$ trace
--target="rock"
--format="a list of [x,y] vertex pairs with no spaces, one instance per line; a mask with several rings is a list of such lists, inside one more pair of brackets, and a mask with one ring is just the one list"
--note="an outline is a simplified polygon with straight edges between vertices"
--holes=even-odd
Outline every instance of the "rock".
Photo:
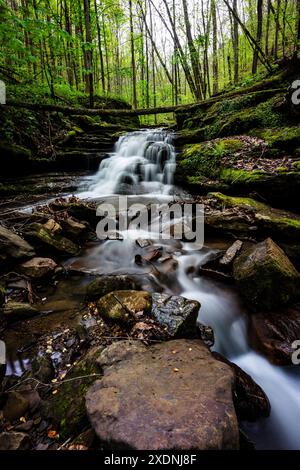
[[49,258],[42,258],[36,257],[32,259],[22,264],[21,264],[20,268],[21,272],[27,276],[35,279],[39,279],[53,272],[57,268],[57,264],[53,260]]
[[253,378],[235,364],[231,362],[219,353],[213,352],[213,356],[217,359],[229,365],[232,369],[235,375],[235,380],[233,398],[237,415],[239,420],[253,422],[263,417],[269,417],[271,410],[270,402],[267,396],[260,386],[252,379]]
[[39,311],[28,303],[10,301],[6,304],[5,304],[2,310],[4,318],[10,323],[30,318],[39,314]]
[[88,352],[67,374],[65,379],[78,378],[75,380],[63,383],[59,388],[57,394],[52,396],[44,405],[42,412],[44,419],[51,420],[57,428],[61,437],[65,439],[71,436],[75,436],[82,432],[88,424],[88,420],[85,407],[85,396],[89,386],[98,378],[101,372],[97,363],[97,359],[102,351],[103,347],[92,347]]
[[33,425],[33,421],[31,420],[28,421],[20,424],[14,427],[15,430],[19,432],[28,432],[32,429]]
[[8,257],[15,259],[19,259],[31,257],[35,255],[35,252],[33,247],[23,239],[12,231],[5,228],[0,225],[0,256],[4,258],[4,259]]
[[177,340],[163,343],[147,348],[141,344],[134,344],[127,342],[119,342],[106,348],[97,362],[102,366],[104,376],[90,387],[86,396],[86,408],[91,423],[100,441],[112,447],[140,450],[188,450],[239,449],[239,431],[232,399],[233,374],[229,366],[214,359],[201,340]]
[[121,275],[119,276],[102,276],[97,278],[90,283],[87,287],[86,291],[86,295],[89,300],[95,300],[100,298],[111,292],[115,291],[126,290],[136,290],[137,286],[133,278],[127,275]]
[[213,329],[209,326],[199,323],[197,323],[197,330],[201,339],[208,348],[210,348],[214,345],[215,341],[215,338]]
[[32,375],[38,380],[44,383],[49,383],[55,376],[55,370],[52,361],[49,357],[43,356],[37,356],[32,360],[31,369]]
[[177,296],[171,296],[167,294],[153,294],[152,297],[153,302],[151,315],[159,324],[165,327],[169,335],[176,338],[189,337],[195,337],[196,333],[197,320],[200,307],[199,302],[185,299],[185,298]]
[[0,434],[0,450],[10,451],[13,450],[28,450],[30,446],[30,440],[28,435],[24,433],[18,432],[4,432]]
[[140,238],[136,240],[137,245],[141,248],[146,248],[150,246],[152,244],[150,240]]
[[72,217],[70,217],[66,219],[61,221],[60,223],[64,233],[71,238],[78,237],[80,237],[87,229],[86,225],[78,221]]
[[57,223],[54,219],[49,219],[44,225],[43,223],[43,227],[49,231],[55,234],[57,234],[61,233],[62,229],[61,225]]
[[299,295],[300,275],[282,250],[270,238],[245,250],[234,262],[234,277],[242,296],[244,297],[248,304],[257,310],[260,309],[272,310],[288,303]]
[[32,243],[37,245],[37,247],[41,247],[62,255],[75,256],[79,254],[80,250],[79,246],[70,240],[62,236],[56,232],[51,231],[43,225],[38,223],[34,223],[29,225],[24,233],[25,238],[29,239]]
[[7,397],[6,402],[3,409],[3,415],[6,420],[10,422],[14,422],[24,415],[28,409],[29,405],[27,399],[23,397],[20,393],[13,391],[7,393]]
[[57,200],[51,203],[50,208],[56,211],[67,211],[69,215],[73,217],[79,221],[85,221],[89,223],[94,227],[97,223],[99,219],[96,214],[96,206],[92,204],[82,202],[73,198],[69,199],[71,200],[61,199]]
[[250,339],[252,346],[267,357],[269,361],[277,365],[292,365],[292,356],[295,351],[292,346],[294,341],[300,340],[300,305],[289,308],[283,311],[279,312],[256,313],[250,317]]
[[228,248],[228,249],[222,258],[220,259],[219,264],[223,267],[227,267],[231,265],[239,252],[241,251],[243,244],[243,242],[239,240],[237,240],[232,246]]
[[129,290],[114,291],[101,298],[97,303],[98,310],[101,316],[108,320],[124,323],[129,323],[134,320],[137,313],[141,313],[144,315],[150,315],[151,312],[152,300],[151,296],[148,292]]

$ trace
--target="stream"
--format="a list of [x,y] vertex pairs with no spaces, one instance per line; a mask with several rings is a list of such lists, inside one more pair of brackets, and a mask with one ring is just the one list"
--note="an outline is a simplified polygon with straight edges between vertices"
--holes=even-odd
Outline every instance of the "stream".
[[[199,249],[195,244],[180,242],[176,240],[157,240],[153,244],[165,249],[178,262],[172,276],[161,276],[156,279],[165,292],[200,301],[199,321],[213,328],[215,335],[214,349],[245,370],[263,389],[269,397],[272,409],[270,418],[262,419],[255,423],[242,423],[243,428],[250,439],[254,441],[257,449],[300,449],[300,437],[298,433],[300,418],[300,369],[295,367],[279,367],[272,365],[264,358],[249,348],[247,336],[247,315],[246,310],[234,288],[198,275],[198,268],[207,262],[218,249],[218,245],[206,240],[203,248]],[[147,203],[155,201],[161,204],[187,196],[172,184],[176,165],[176,153],[172,141],[172,134],[159,129],[133,132],[121,137],[116,144],[114,152],[101,163],[99,170],[94,176],[81,179],[77,197],[105,202],[116,199],[116,195],[127,195],[130,201]],[[89,247],[82,256],[67,261],[66,266],[76,266],[88,273],[99,274],[129,274],[147,275],[146,267],[135,264],[135,256],[138,252],[137,239],[151,239],[151,233],[140,233],[137,229],[123,234],[123,240],[109,240]]]

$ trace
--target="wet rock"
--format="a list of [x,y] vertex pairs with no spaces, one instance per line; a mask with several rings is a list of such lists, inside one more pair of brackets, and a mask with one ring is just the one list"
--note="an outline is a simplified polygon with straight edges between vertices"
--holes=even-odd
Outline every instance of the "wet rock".
[[239,240],[237,240],[232,246],[228,248],[228,249],[222,258],[220,259],[219,264],[223,267],[227,267],[231,265],[238,254],[241,250],[243,245],[243,242]]
[[50,358],[45,356],[39,356],[35,358],[34,358],[32,362],[31,368],[33,376],[40,381],[44,383],[48,383],[54,378],[55,374],[55,370],[52,362]]
[[270,415],[271,409],[270,403],[268,397],[262,389],[252,378],[252,377],[235,364],[226,359],[225,357],[213,351],[213,356],[217,359],[229,365],[232,369],[235,375],[235,381],[233,393],[233,398],[237,415],[240,420],[253,422],[262,417],[267,417]]
[[270,362],[279,365],[291,365],[293,354],[297,350],[292,347],[294,341],[299,341],[300,337],[300,306],[298,305],[279,312],[256,313],[250,317],[250,339],[252,346],[267,357]]
[[70,200],[62,199],[57,200],[50,204],[50,208],[56,211],[66,211],[69,215],[73,217],[77,220],[82,222],[85,221],[89,223],[94,227],[98,223],[98,218],[96,215],[96,206],[88,203],[84,203],[80,201],[75,198],[71,198]]
[[78,221],[72,217],[70,217],[60,222],[64,234],[71,238],[73,238],[80,237],[87,229],[86,225]]
[[137,245],[141,248],[146,248],[150,246],[152,244],[150,240],[144,239],[139,238],[139,239],[136,240]]
[[242,296],[244,297],[248,304],[256,309],[263,309],[270,310],[286,304],[299,295],[300,275],[282,250],[270,238],[262,242],[245,250],[234,262],[234,277]]
[[9,258],[19,259],[31,257],[35,255],[35,252],[33,247],[18,235],[2,226],[0,226],[0,257],[4,259]]
[[44,225],[43,223],[43,227],[49,231],[55,234],[58,234],[62,232],[62,228],[60,224],[58,223],[53,219],[49,219]]
[[89,300],[95,300],[100,298],[111,292],[115,291],[126,290],[136,290],[137,286],[135,281],[132,277],[125,275],[119,276],[102,276],[94,280],[87,286],[86,295]]
[[2,310],[3,315],[7,322],[9,322],[9,323],[18,321],[30,318],[35,316],[39,314],[39,311],[28,303],[10,301],[6,304],[5,304]]
[[200,307],[200,303],[196,301],[188,300],[182,297],[176,296],[171,296],[167,294],[153,294],[152,297],[153,302],[151,315],[159,324],[165,327],[169,335],[176,338],[189,337],[195,337],[196,333],[197,319]]
[[57,265],[52,259],[48,258],[42,258],[36,257],[22,264],[20,267],[21,272],[27,276],[35,279],[39,279],[48,275],[54,272],[57,267]]
[[25,238],[29,240],[38,248],[43,248],[61,255],[75,256],[79,254],[80,250],[79,246],[70,240],[62,236],[58,233],[50,230],[43,225],[38,223],[34,223],[29,225],[24,233]]
[[28,435],[24,433],[18,432],[4,432],[0,434],[0,450],[28,450],[30,446],[30,439]]
[[120,342],[105,349],[98,361],[103,369],[104,377],[91,386],[86,397],[86,408],[91,423],[97,435],[103,443],[111,447],[144,450],[168,450],[239,449],[239,432],[232,399],[233,374],[230,367],[214,359],[201,340],[178,340],[163,343],[147,348],[141,344],[133,345],[129,342]]
[[16,421],[25,414],[28,409],[29,405],[28,400],[19,393],[14,391],[12,391],[7,393],[7,397],[5,405],[3,409],[3,415],[6,420],[10,422]]
[[71,436],[75,436],[82,432],[89,423],[86,413],[85,404],[85,395],[90,385],[98,378],[101,372],[97,363],[97,359],[102,351],[103,347],[94,347],[75,365],[72,368],[66,375],[65,380],[72,379],[71,381],[65,382],[58,388],[58,393],[52,396],[44,405],[42,412],[43,417],[46,421],[51,420],[57,428],[61,437],[65,439]]
[[199,323],[197,323],[197,330],[199,335],[201,339],[208,348],[210,348],[214,345],[215,341],[214,332],[212,328],[206,325]]
[[108,320],[123,323],[129,323],[134,320],[136,320],[136,314],[147,315],[151,314],[152,299],[150,293],[142,291],[125,290],[121,291],[115,291],[108,294],[101,298],[97,303],[98,310],[101,316]]

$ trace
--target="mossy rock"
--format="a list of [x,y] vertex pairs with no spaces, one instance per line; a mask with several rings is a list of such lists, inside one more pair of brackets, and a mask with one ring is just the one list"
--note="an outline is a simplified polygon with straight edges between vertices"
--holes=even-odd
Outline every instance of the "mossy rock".
[[268,145],[269,149],[274,150],[286,150],[292,152],[296,152],[299,147],[300,143],[300,126],[295,126],[291,127],[274,128],[260,129],[255,129],[250,133],[264,140]]
[[235,260],[233,270],[235,279],[241,294],[249,305],[256,310],[268,310],[277,309],[295,300],[300,295],[300,276],[298,272],[282,250],[269,238],[263,242],[260,243],[247,249]]
[[111,321],[119,323],[128,324],[134,320],[135,320],[135,314],[142,311],[144,315],[150,315],[152,306],[152,298],[149,292],[129,290],[114,291],[101,298],[97,303],[97,307],[100,315],[104,318]]
[[72,436],[78,435],[88,424],[88,420],[85,407],[85,396],[89,386],[96,380],[102,372],[96,362],[102,351],[103,347],[94,347],[76,364],[72,368],[65,377],[65,382],[58,387],[58,393],[52,396],[44,405],[43,414],[47,420],[51,420],[58,430],[61,439],[64,440]]
[[79,254],[80,250],[79,246],[70,240],[62,236],[58,233],[50,231],[46,227],[39,223],[32,223],[26,227],[26,231],[24,233],[24,237],[32,242],[37,248],[41,250],[45,249],[48,251],[67,256],[75,256]]
[[259,202],[251,198],[238,197],[234,197],[219,193],[209,193],[207,197],[214,199],[217,204],[217,207],[224,208],[234,208],[244,210],[252,216],[255,223],[259,228],[261,233],[270,234],[277,240],[288,240],[292,242],[298,242],[300,238],[300,216],[291,212],[270,207],[266,204]]

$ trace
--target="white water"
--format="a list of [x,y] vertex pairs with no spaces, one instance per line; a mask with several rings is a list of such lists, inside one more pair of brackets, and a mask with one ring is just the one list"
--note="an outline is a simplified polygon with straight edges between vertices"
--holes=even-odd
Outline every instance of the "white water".
[[[181,248],[182,252],[178,257],[177,280],[181,287],[181,295],[187,298],[197,300],[201,303],[199,321],[214,328],[216,342],[214,348],[249,373],[268,395],[272,408],[271,417],[254,424],[245,423],[244,427],[249,436],[256,442],[257,449],[300,449],[300,434],[299,430],[300,416],[300,372],[298,368],[285,368],[273,366],[265,359],[250,349],[247,340],[247,319],[236,293],[227,287],[221,287],[213,282],[200,277],[191,277],[188,273],[190,267],[200,267],[212,252],[207,249],[200,251],[185,243]],[[120,138],[113,153],[109,159],[103,161],[88,190],[81,197],[99,198],[113,194],[128,193],[132,195],[143,194],[142,199],[166,201],[172,192],[173,175],[175,170],[175,150],[167,133],[158,130],[132,133]],[[100,245],[86,257],[85,262],[93,269],[108,273],[138,271],[134,261],[136,246],[134,240],[138,237],[135,233],[133,240],[127,239],[123,241],[108,241]]]

